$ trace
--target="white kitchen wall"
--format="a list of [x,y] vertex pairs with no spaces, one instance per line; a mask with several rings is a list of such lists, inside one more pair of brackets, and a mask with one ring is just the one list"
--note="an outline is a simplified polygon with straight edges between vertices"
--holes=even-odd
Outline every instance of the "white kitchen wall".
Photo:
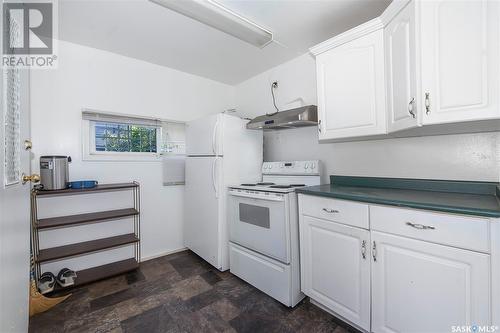
[[[73,161],[70,168],[71,179],[97,179],[100,183],[138,180],[142,187],[142,257],[149,258],[183,248],[183,186],[162,187],[162,166],[160,162],[82,161],[82,132],[81,109],[87,108],[185,121],[237,106],[239,114],[252,117],[273,111],[270,89],[271,83],[276,80],[280,83],[276,93],[277,103],[281,110],[305,104],[316,104],[315,64],[313,58],[306,54],[272,69],[233,87],[153,64],[103,51],[65,42],[59,42],[59,69],[31,71],[32,140],[34,144],[32,165],[34,173],[38,171],[38,159],[39,155],[56,154],[72,155]],[[327,182],[330,174],[421,178],[499,181],[500,133],[439,136],[328,144],[318,144],[316,127],[299,129],[265,132],[265,161],[284,160],[319,159],[324,162],[323,182]],[[119,206],[127,195],[122,193],[113,193],[95,197],[75,198],[62,205],[56,199],[39,210],[42,215],[70,214]],[[74,235],[62,229],[49,232],[41,238],[44,246],[52,246],[111,234],[128,222],[124,220],[80,227]],[[107,253],[102,253],[59,263],[47,265],[46,269],[57,270],[63,266],[79,269],[99,263],[104,263],[130,254],[130,247]]]
[[[131,162],[115,161],[82,161],[82,131],[81,108],[88,108],[126,114],[157,117],[174,120],[186,121],[208,114],[220,112],[234,106],[234,87],[142,61],[95,49],[60,41],[59,46],[59,67],[55,70],[32,70],[31,83],[31,93],[33,157],[32,164],[33,173],[39,171],[38,156],[56,154],[71,155],[73,161],[70,165],[70,180],[95,179],[101,183],[137,181],[141,183],[142,207],[141,215],[142,253],[143,258],[153,257],[183,248],[182,222],[184,186],[162,187],[162,162],[142,161]],[[83,206],[73,199],[65,206],[62,201],[54,199],[40,210],[43,215],[83,212],[119,205],[125,194],[111,193],[102,196],[83,198]],[[75,234],[62,229],[51,232],[41,239],[46,247],[78,240],[83,240],[117,231],[126,221],[115,221],[100,225],[91,225],[79,228]],[[78,258],[70,263],[63,263],[79,269],[92,263],[85,258]],[[108,260],[102,254],[94,258],[102,261]]]
[[[316,127],[266,132],[264,136],[264,157],[265,161],[316,159],[323,161],[324,170],[322,174],[322,182],[328,182],[328,174],[369,176],[467,180],[499,181],[500,171],[500,132],[489,133],[434,136],[341,143],[318,144]],[[276,93],[278,108],[285,109],[298,106],[298,100],[306,104],[316,104],[316,85],[315,62],[311,55],[305,54],[254,77],[236,86],[236,103],[239,114],[251,117],[274,111],[270,91],[270,83],[276,80],[280,83]]]

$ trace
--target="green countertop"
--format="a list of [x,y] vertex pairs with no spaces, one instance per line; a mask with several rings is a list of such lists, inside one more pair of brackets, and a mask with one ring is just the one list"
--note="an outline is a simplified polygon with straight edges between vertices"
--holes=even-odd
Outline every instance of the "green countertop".
[[413,208],[461,214],[489,217],[500,218],[499,183],[437,180],[428,180],[385,178],[363,177],[330,176],[331,184],[305,187],[296,190],[298,193],[378,204]]

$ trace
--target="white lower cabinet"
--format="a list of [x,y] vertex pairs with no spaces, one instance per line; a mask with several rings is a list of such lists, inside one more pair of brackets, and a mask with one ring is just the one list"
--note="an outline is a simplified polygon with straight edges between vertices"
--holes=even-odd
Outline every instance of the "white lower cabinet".
[[372,231],[371,238],[374,249],[372,268],[372,332],[452,332],[452,326],[477,325],[489,325],[491,321],[490,314],[490,280],[489,272],[490,256],[485,254]]
[[[462,332],[473,327],[491,328],[498,324],[500,301],[494,296],[500,289],[498,273],[500,266],[500,228],[495,227],[500,219],[490,219],[412,209],[357,203],[360,209],[369,211],[369,230],[351,226],[360,224],[356,221],[361,215],[343,213],[349,202],[339,208],[339,200],[299,194],[301,285],[303,293],[336,315],[365,331],[381,333],[406,332],[417,333]],[[316,211],[310,207],[335,207],[342,216],[338,223],[332,216],[329,220],[320,215],[312,216]],[[468,233],[470,239],[464,236],[464,232]]]
[[353,323],[366,330],[370,330],[370,232],[366,230],[308,216],[302,216],[300,230],[301,252],[301,279],[302,291],[316,301]]

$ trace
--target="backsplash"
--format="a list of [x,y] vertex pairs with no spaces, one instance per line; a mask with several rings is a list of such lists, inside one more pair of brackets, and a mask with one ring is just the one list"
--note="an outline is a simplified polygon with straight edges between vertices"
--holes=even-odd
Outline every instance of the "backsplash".
[[500,144],[500,132],[419,137],[339,143],[319,144],[316,127],[264,132],[264,161],[293,160],[307,160],[318,159],[323,162],[322,183],[329,183],[329,174],[383,177],[432,179],[475,180],[499,182],[500,172],[499,150]]

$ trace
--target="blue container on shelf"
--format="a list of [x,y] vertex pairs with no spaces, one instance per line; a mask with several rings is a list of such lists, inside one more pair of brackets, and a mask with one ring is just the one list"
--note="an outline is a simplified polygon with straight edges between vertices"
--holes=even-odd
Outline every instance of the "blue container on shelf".
[[97,186],[98,182],[94,180],[84,180],[82,181],[75,181],[69,182],[69,183],[68,187],[74,189],[82,189],[93,188]]

